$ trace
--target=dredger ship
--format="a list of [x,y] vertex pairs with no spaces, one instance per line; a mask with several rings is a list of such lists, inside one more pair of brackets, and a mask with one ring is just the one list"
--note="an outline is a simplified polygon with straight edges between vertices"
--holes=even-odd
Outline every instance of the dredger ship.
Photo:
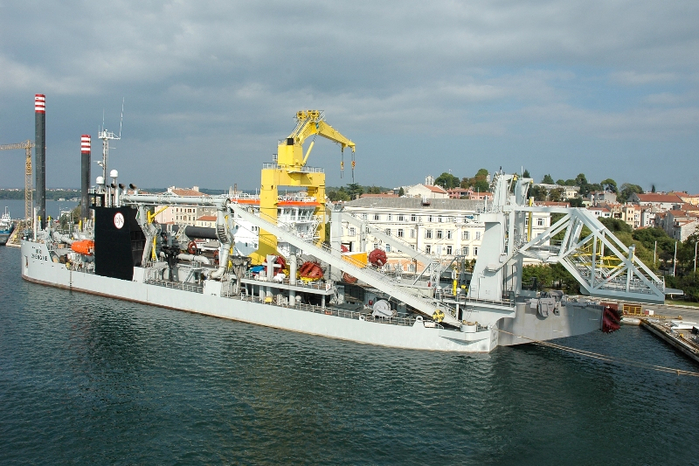
[[[433,257],[400,242],[400,238],[388,238],[393,248],[424,264],[429,273],[399,281],[384,272],[382,251],[343,252],[341,241],[343,221],[371,231],[372,226],[326,201],[324,171],[306,164],[317,135],[351,149],[353,169],[355,144],[326,123],[323,111],[298,111],[295,130],[279,144],[275,161],[263,165],[258,206],[229,195],[202,197],[145,194],[99,177],[96,187],[87,191],[83,182],[83,203],[90,206],[82,229],[69,235],[52,230],[50,222],[42,230],[39,218],[33,235],[21,244],[22,277],[28,281],[61,288],[270,327],[367,344],[409,349],[466,352],[491,352],[494,348],[562,338],[594,331],[612,331],[618,328],[619,314],[603,302],[616,299],[653,302],[664,301],[665,284],[586,209],[531,206],[526,195],[533,180],[498,171],[491,182],[492,201],[475,215],[485,228],[475,266],[469,272],[457,265],[446,269]],[[526,289],[521,279],[524,265],[535,261],[561,264],[578,280],[584,299]],[[311,199],[314,233],[280,219],[279,186],[301,187]],[[155,222],[156,211],[171,206],[208,206],[216,211],[215,228],[173,227]],[[533,212],[561,213],[561,219],[534,237],[530,227]],[[259,239],[253,252],[237,246],[235,238],[242,226],[257,226]],[[214,243],[216,248],[206,251],[199,247],[202,238]],[[312,135],[314,139],[304,154],[303,142]],[[108,138],[102,138],[107,145],[103,161],[106,174]]]

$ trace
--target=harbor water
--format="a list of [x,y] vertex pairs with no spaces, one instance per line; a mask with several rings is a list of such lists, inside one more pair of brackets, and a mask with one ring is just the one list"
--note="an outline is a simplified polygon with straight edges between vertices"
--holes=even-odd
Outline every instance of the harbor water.
[[[68,200],[58,201],[48,200],[46,202],[46,214],[54,219],[58,219],[62,212],[69,212],[77,206],[79,202]],[[0,212],[3,212],[6,205],[13,219],[17,219],[24,218],[25,208],[25,201],[16,199],[0,199]]]
[[[310,336],[61,290],[25,282],[20,277],[20,249],[1,247],[0,258],[0,464],[334,464],[617,465],[697,464],[699,455],[699,378],[606,362],[536,345],[497,349],[490,354],[468,355],[388,349]],[[609,335],[599,332],[560,341],[565,345],[656,365],[697,372],[699,367],[635,325]]]

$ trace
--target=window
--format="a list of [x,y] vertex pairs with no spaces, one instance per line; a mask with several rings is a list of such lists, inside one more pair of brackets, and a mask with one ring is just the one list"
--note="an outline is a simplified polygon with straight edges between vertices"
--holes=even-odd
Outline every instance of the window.
[[404,215],[398,215],[398,221],[400,222],[404,222]]
[[431,245],[426,245],[425,248],[425,252],[428,254],[432,253],[431,252]]
[[478,254],[478,247],[474,247],[473,250],[474,257],[475,256],[479,255]]
[[441,230],[437,230],[436,234],[436,238],[438,239],[442,239],[443,235],[443,231]]
[[391,251],[390,244],[386,244],[385,247],[385,252],[389,252]]
[[412,222],[416,222],[417,220],[417,216],[414,214],[412,214],[410,218],[411,223]]
[[414,238],[416,237],[416,233],[414,229],[410,229],[410,238]]
[[392,221],[392,214],[389,213],[387,216],[387,220],[390,221]]
[[448,255],[452,255],[452,247],[453,246],[449,245],[447,246],[446,247],[446,254]]
[[391,229],[389,228],[388,227],[385,231],[386,235],[390,236],[391,234]]
[[379,214],[374,214],[374,220],[376,221],[380,220],[380,218]]
[[356,231],[355,227],[349,227],[349,236],[354,236],[356,235]]
[[538,218],[537,221],[537,225],[539,226],[543,226],[544,224],[544,219],[542,218]]
[[[477,231],[475,237],[476,240],[480,240],[481,238],[481,232],[479,231]],[[475,250],[474,253],[475,255]]]
[[462,240],[469,240],[470,238],[470,232],[466,230],[462,232]]
[[404,236],[404,230],[402,229],[398,229],[397,231],[397,235],[400,239],[401,238]]
[[447,230],[447,234],[446,238],[448,239],[452,239],[452,230]]
[[432,215],[429,215],[428,218],[428,222],[431,222],[429,223],[433,222],[433,218]]
[[431,229],[427,229],[426,231],[425,229],[425,238],[427,239],[431,239],[432,237],[432,231]]
[[368,216],[368,214],[367,213],[363,213],[362,215],[362,219],[365,220],[367,220]]
[[466,256],[470,255],[469,254],[469,248],[468,246],[464,246],[462,249],[462,254]]

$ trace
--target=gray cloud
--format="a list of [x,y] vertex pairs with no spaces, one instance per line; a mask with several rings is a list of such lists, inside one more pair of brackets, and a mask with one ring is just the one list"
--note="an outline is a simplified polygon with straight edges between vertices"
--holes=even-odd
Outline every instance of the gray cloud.
[[[650,163],[656,158],[664,162],[651,170],[659,189],[683,189],[699,192],[697,177],[675,177],[676,166],[695,166],[698,129],[699,3],[686,1],[526,1],[462,2],[452,1],[356,2],[122,1],[69,1],[59,2],[0,2],[0,144],[33,138],[33,93],[47,93],[49,185],[78,185],[75,162],[80,133],[95,133],[104,113],[107,127],[116,129],[122,96],[126,102],[125,131],[111,162],[140,186],[190,185],[256,188],[261,162],[269,161],[278,141],[294,127],[292,117],[298,108],[324,108],[329,123],[358,143],[357,182],[388,186],[413,183],[450,169],[459,176],[470,176],[479,168],[518,170],[523,165],[540,178],[546,172],[563,179],[584,171],[591,180],[608,176],[639,184],[649,167],[628,160],[624,154],[640,154]],[[347,183],[349,174],[339,179],[339,149],[328,143],[317,144],[310,164],[327,167],[329,184]],[[0,186],[20,186],[22,174],[12,167],[0,174]]]

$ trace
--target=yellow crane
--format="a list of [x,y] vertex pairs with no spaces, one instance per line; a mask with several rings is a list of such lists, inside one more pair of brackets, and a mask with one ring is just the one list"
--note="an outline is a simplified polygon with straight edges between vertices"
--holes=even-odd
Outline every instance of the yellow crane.
[[0,145],[0,150],[4,150],[25,149],[26,153],[25,172],[25,219],[28,220],[32,219],[32,202],[33,198],[32,193],[33,193],[32,172],[32,149],[34,145],[33,141],[28,140],[20,143]]
[[[325,174],[322,170],[306,167],[306,163],[315,142],[315,135],[319,135],[339,144],[343,150],[348,147],[355,153],[355,144],[324,121],[324,112],[317,110],[302,110],[297,112],[295,117],[297,124],[292,133],[279,144],[278,148],[276,165],[268,165],[263,168],[261,173],[260,212],[263,219],[276,223],[277,216],[278,186],[291,186],[306,187],[309,196],[314,197],[319,204],[314,213],[322,218],[318,230],[319,242],[323,241],[325,237],[326,212],[325,205]],[[252,255],[253,263],[258,264],[264,262],[267,254],[277,254],[277,240],[276,236],[260,229],[258,250]],[[314,137],[304,156],[303,145],[304,141],[310,136]]]

